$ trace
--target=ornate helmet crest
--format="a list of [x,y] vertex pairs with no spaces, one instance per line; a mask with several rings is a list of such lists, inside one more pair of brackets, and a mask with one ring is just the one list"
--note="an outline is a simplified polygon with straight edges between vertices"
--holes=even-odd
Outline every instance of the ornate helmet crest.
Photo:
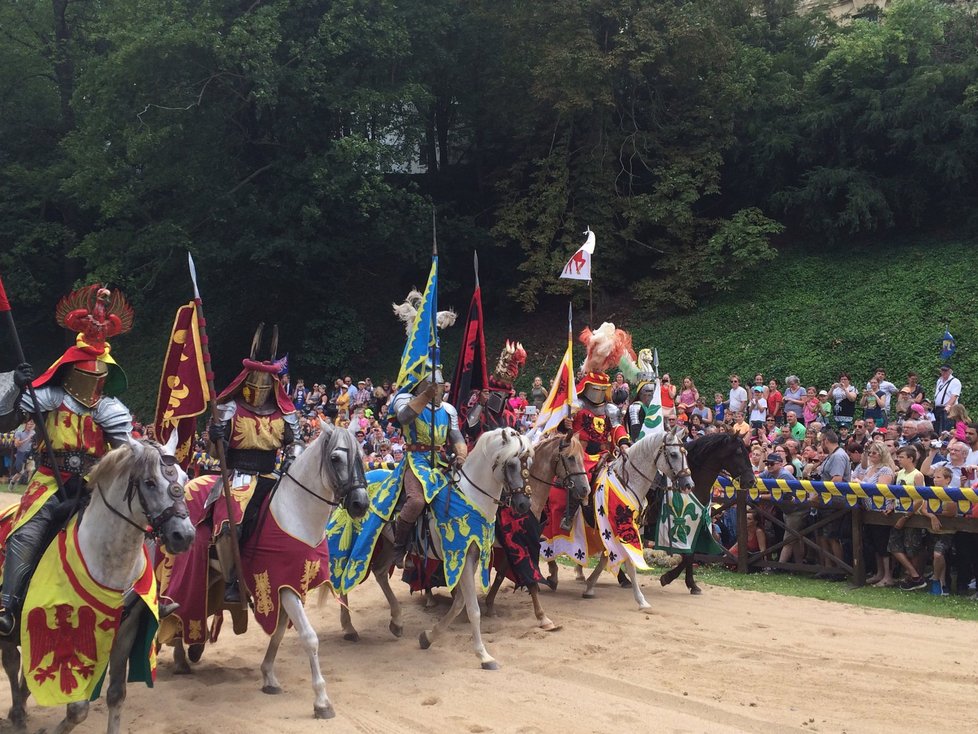
[[103,353],[107,347],[106,340],[120,334],[126,333],[132,329],[134,314],[133,310],[123,295],[117,291],[113,292],[99,284],[93,284],[77,290],[62,298],[56,306],[56,320],[59,325],[68,330],[81,333],[84,343],[94,352]]
[[628,353],[634,360],[634,353],[631,346],[631,336],[622,329],[617,329],[613,323],[604,321],[599,328],[593,331],[587,327],[581,332],[579,339],[586,347],[587,353],[583,366],[583,373],[605,373],[611,367],[618,363],[622,355]]
[[506,340],[494,371],[494,377],[500,382],[511,387],[518,376],[521,368],[525,365],[527,355],[521,343]]
[[[417,289],[412,289],[403,303],[397,304],[392,304],[394,315],[405,324],[406,335],[410,336],[414,321],[422,302],[423,296]],[[442,311],[438,311],[436,320],[438,329],[443,329],[453,326],[458,316],[452,309]]]

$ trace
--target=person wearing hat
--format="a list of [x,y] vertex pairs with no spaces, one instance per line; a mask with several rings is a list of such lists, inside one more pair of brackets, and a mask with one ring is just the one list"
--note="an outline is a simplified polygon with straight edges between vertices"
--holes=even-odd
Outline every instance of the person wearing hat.
[[[108,339],[132,330],[133,311],[123,296],[95,284],[78,290],[60,300],[56,309],[56,323],[76,334],[74,343],[36,380],[31,364],[20,364],[13,373],[0,373],[0,431],[17,426],[26,415],[40,415],[51,451],[37,445],[37,465],[19,505],[6,538],[2,590],[0,594],[0,637],[8,637],[16,627],[28,581],[53,529],[77,503],[86,501],[89,491],[86,477],[97,461],[111,449],[130,442],[134,423],[129,409],[116,397],[127,389],[126,375],[111,355]],[[35,389],[33,397],[27,390],[31,383]]]
[[750,409],[749,423],[752,428],[761,429],[765,428],[768,408],[767,398],[765,393],[765,389],[763,385],[755,385],[752,389],[749,403]]
[[935,429],[939,434],[948,429],[951,424],[947,417],[947,409],[959,401],[962,389],[961,381],[953,376],[951,364],[946,363],[940,367],[940,376],[936,382],[933,409],[936,422]]
[[834,403],[829,399],[829,395],[828,391],[823,389],[824,390],[819,391],[817,396],[819,404],[820,421],[825,425],[829,425],[831,419],[834,415]]

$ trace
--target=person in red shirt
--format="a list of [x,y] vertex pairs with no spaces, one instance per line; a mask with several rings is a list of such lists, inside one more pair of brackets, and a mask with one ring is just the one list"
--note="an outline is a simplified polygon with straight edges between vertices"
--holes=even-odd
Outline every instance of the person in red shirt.
[[768,403],[768,411],[767,416],[774,418],[777,425],[781,425],[784,419],[783,410],[784,404],[783,399],[783,395],[778,388],[778,383],[776,379],[769,380],[769,387],[767,399]]

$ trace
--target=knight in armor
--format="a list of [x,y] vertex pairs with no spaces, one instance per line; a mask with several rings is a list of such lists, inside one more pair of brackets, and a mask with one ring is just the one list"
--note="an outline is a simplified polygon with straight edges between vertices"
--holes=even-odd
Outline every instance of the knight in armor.
[[627,411],[627,425],[630,441],[634,443],[639,440],[645,420],[653,405],[655,386],[655,381],[647,381],[640,384],[637,390],[636,400],[629,405]]
[[[245,503],[239,527],[239,545],[244,545],[256,527],[261,507],[276,483],[276,461],[279,450],[285,450],[292,444],[299,431],[298,414],[280,379],[283,368],[283,360],[275,361],[277,342],[277,327],[272,338],[272,358],[267,361],[256,361],[263,328],[259,326],[254,338],[250,358],[242,360],[243,370],[217,398],[218,421],[209,427],[208,436],[212,445],[224,440],[232,491],[239,502]],[[230,543],[220,533],[215,545],[225,576],[225,602],[240,603],[240,596]],[[219,493],[220,487],[216,486],[214,492]]]
[[40,416],[53,453],[37,438],[37,466],[5,539],[2,591],[0,595],[0,636],[9,636],[16,627],[29,578],[48,542],[74,511],[83,506],[87,499],[86,474],[107,451],[131,441],[132,415],[118,397],[128,386],[125,374],[111,356],[107,339],[131,330],[134,313],[123,296],[95,284],[74,292],[60,301],[55,312],[58,325],[77,333],[75,343],[51,367],[33,382],[36,405],[26,389],[34,374],[30,365],[21,365],[12,373],[0,374],[0,431],[19,423],[24,414]]
[[[595,331],[585,328],[579,339],[587,347],[587,354],[583,367],[583,374],[576,387],[580,405],[572,418],[572,431],[578,435],[584,447],[585,452],[584,465],[593,485],[594,471],[603,458],[630,444],[629,435],[622,423],[620,412],[611,400],[611,384],[607,369],[618,362],[620,356],[629,346],[630,339],[624,331],[615,328],[614,324],[605,322]],[[566,510],[560,526],[566,530],[571,528],[572,522],[580,503],[568,494]]]
[[[445,386],[440,367],[433,370],[433,381],[429,379],[422,380],[408,390],[401,391],[392,399],[390,411],[400,425],[406,442],[403,475],[404,502],[396,523],[394,542],[394,565],[403,569],[406,551],[417,519],[447,480],[443,472],[447,465],[442,454],[449,453],[459,467],[467,457],[467,446],[459,428],[457,412],[454,406],[443,400]],[[435,453],[435,467],[430,461]]]
[[513,384],[526,361],[526,352],[520,343],[507,340],[501,352],[494,371],[488,380],[488,388],[474,392],[469,401],[465,418],[464,432],[471,447],[483,432],[503,427],[518,428],[519,418],[508,402],[513,393]]

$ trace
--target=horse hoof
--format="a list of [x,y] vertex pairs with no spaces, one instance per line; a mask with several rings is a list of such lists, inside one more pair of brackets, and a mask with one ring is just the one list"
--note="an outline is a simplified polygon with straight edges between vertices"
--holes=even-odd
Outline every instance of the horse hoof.
[[544,583],[550,590],[556,592],[558,585],[558,580],[555,578],[549,578],[544,581]]
[[702,591],[700,587],[696,586],[693,586],[689,588],[689,593],[692,595],[701,595]]
[[419,636],[419,642],[421,649],[430,649],[431,643],[427,635],[426,631],[422,631]]
[[336,716],[335,711],[332,705],[330,704],[324,706],[314,706],[314,719],[331,719]]
[[203,655],[205,645],[202,643],[189,644],[187,653],[189,661],[197,664]]
[[645,606],[640,606],[638,610],[647,614],[651,614],[653,612],[653,608],[650,604]]
[[27,713],[24,708],[16,709],[12,708],[8,713],[7,717],[10,724],[13,727],[17,730],[21,730],[26,729]]
[[355,631],[353,632],[348,632],[343,635],[343,640],[351,642],[359,642],[359,634]]
[[487,670],[498,670],[500,667],[498,662],[494,660],[490,661],[484,662],[481,665],[482,669]]
[[261,688],[262,693],[270,695],[278,695],[283,693],[283,689],[278,686],[266,685]]
[[660,585],[664,587],[671,583],[673,579],[668,577],[668,574],[664,574],[659,577]]
[[395,637],[400,638],[403,633],[403,625],[396,624],[392,621],[389,625],[389,630]]
[[548,632],[552,632],[560,630],[563,627],[548,620],[547,622],[539,625],[540,630]]
[[582,593],[582,598],[589,599],[591,599],[595,597],[595,592],[592,590],[587,590]]
[[193,671],[190,665],[186,663],[182,664],[177,664],[173,671],[174,675],[191,675]]

